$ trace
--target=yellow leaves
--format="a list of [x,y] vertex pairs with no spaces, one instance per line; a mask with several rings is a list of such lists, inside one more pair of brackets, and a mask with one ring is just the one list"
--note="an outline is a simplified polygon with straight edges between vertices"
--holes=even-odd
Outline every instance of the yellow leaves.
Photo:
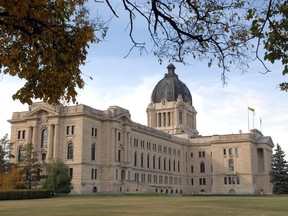
[[13,168],[6,174],[0,174],[0,190],[7,190],[19,188],[23,187],[24,183],[22,180],[22,176],[21,171],[19,168]]
[[[84,88],[84,82],[81,76],[80,65],[85,63],[88,45],[96,41],[94,33],[98,23],[93,23],[89,20],[88,11],[81,5],[87,0],[58,0],[54,1],[48,0],[23,0],[19,1],[8,1],[4,9],[9,15],[0,19],[7,24],[0,25],[1,31],[6,33],[0,37],[0,57],[1,67],[5,69],[2,72],[12,75],[17,75],[19,78],[27,80],[26,84],[13,95],[14,100],[16,99],[23,103],[31,104],[33,99],[41,99],[50,103],[57,103],[63,98],[67,101],[75,101],[77,96],[76,88]],[[102,25],[98,30],[106,27]]]

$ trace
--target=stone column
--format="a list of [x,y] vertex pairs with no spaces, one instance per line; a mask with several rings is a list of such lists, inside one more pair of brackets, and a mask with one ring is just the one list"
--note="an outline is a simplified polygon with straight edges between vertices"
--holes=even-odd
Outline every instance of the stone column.
[[[33,139],[32,141],[33,137],[33,128],[31,125],[28,130],[28,136],[27,143],[32,143]],[[33,145],[35,145],[34,142]]]
[[49,125],[48,130],[48,160],[49,160],[53,158],[53,146],[54,138],[53,140],[54,136],[54,127],[53,125]]
[[40,145],[38,145],[37,138],[37,127],[35,126],[32,128],[33,132],[32,137],[32,141],[34,148],[37,152],[38,149],[39,151]]
[[54,126],[54,140],[53,145],[54,143],[53,150],[53,155],[54,157],[52,158],[56,159],[60,159],[60,148],[59,144],[60,146],[59,137],[59,126],[60,125],[56,124]]

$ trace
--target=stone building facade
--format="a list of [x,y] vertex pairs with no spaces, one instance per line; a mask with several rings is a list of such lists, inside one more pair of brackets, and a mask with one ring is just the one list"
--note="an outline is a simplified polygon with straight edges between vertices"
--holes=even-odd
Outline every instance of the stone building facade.
[[105,112],[82,104],[73,106],[52,106],[42,102],[31,104],[28,111],[14,112],[10,120],[11,126],[11,141],[15,142],[14,150],[15,162],[23,160],[23,148],[26,143],[33,143],[35,149],[39,154],[39,159],[46,162],[53,159],[59,159],[69,166],[69,174],[72,179],[73,193],[154,193],[187,194],[212,193],[217,194],[240,194],[271,193],[271,185],[269,181],[269,174],[273,143],[271,137],[265,136],[257,129],[253,129],[248,133],[202,136],[198,132],[196,122],[196,111],[193,106],[191,93],[184,83],[177,76],[174,65],[170,64],[168,68],[168,72],[158,83],[152,92],[151,101],[147,109],[147,127],[132,121],[128,110],[117,106],[110,106]]

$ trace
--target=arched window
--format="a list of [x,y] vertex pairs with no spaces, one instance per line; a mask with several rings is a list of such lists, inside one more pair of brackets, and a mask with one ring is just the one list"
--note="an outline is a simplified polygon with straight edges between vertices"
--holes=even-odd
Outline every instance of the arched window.
[[92,144],[91,147],[91,160],[95,160],[96,149],[95,144]]
[[48,133],[47,129],[43,129],[45,130],[42,130],[41,135],[41,148],[47,148],[48,144]]
[[137,164],[137,152],[135,152],[134,155],[134,165],[136,168]]
[[173,161],[173,170],[175,173],[176,169],[176,163],[174,159]]
[[150,155],[148,153],[147,158],[147,168],[150,168]]
[[73,144],[71,143],[69,143],[67,149],[67,159],[73,159]]
[[182,111],[179,111],[179,124],[181,125],[183,122],[183,115]]
[[144,165],[144,155],[145,154],[141,153],[141,167],[145,166]]
[[205,173],[205,164],[206,163],[202,162],[200,164],[200,171],[201,173]]
[[234,161],[233,160],[229,160],[228,162],[229,172],[234,172]]
[[23,146],[20,146],[18,150],[18,162],[22,162],[24,159],[25,154],[25,150],[24,150]]

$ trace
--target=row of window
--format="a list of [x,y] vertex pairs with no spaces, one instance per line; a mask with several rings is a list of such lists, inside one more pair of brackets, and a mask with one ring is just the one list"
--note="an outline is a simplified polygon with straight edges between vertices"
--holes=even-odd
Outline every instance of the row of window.
[[[47,129],[43,129],[41,133],[41,148],[47,148],[48,132],[48,130]],[[75,125],[70,125],[66,126],[66,135],[74,135],[75,133]],[[25,139],[26,133],[26,131],[24,130],[18,130],[17,135],[18,140],[21,139]],[[93,127],[92,126],[91,132],[91,136],[96,138],[97,136],[97,128]],[[120,140],[120,137],[119,138]]]
[[[169,148],[165,146],[160,145],[156,146],[158,145],[154,143],[152,145],[152,150],[156,152],[157,150],[160,153],[169,154],[172,155],[172,152],[174,156],[178,155],[179,156],[181,155],[181,151],[179,150],[173,149],[169,147]],[[138,148],[139,144],[138,146],[139,140],[136,138],[134,138],[134,147],[137,148]],[[141,140],[140,141],[140,148],[145,149],[145,141]],[[147,140],[146,144],[146,148],[147,150],[151,150],[151,142],[148,142]]]
[[236,176],[238,177],[232,177],[228,176],[230,177],[224,177],[224,183],[225,185],[230,184],[228,185],[235,184],[240,184],[240,177]]
[[[72,160],[74,157],[74,148],[73,143],[69,143],[67,147],[67,158],[68,160]],[[96,146],[97,145],[93,144],[91,146],[91,159],[93,162],[96,158]]]
[[[206,163],[202,162],[200,164],[200,173],[205,173],[205,164]],[[194,173],[194,167],[195,166],[191,165],[191,173]]]
[[229,149],[224,148],[223,150],[223,154],[225,157],[228,153],[230,157],[231,156],[233,155],[233,151],[236,156],[238,155],[238,148],[227,148]]
[[[205,157],[205,151],[200,151],[198,152],[199,158],[204,157]],[[191,159],[194,155],[193,152],[190,153]]]
[[[147,183],[162,184],[178,185],[182,185],[182,179],[180,176],[179,178],[177,177],[167,176],[146,174],[145,173],[139,174],[140,173],[135,173],[134,176],[134,181],[137,182],[146,183],[146,181],[148,182]],[[147,175],[147,179],[146,178]]]
[[[163,166],[162,164],[162,160],[160,155],[157,160],[155,155],[153,155],[152,160],[152,167],[150,164],[151,161],[149,153],[146,157],[146,168],[149,168],[156,169],[156,159],[158,163],[157,169],[158,168],[159,170],[163,169],[165,172],[165,170],[172,171],[176,172],[176,169],[179,173],[180,171],[180,161],[176,162],[176,160],[174,160],[163,158]],[[141,153],[140,156],[140,167],[143,168],[144,168],[144,153]],[[134,154],[134,166],[137,167],[138,165],[138,155],[136,151]],[[176,167],[177,164],[177,168]]]

